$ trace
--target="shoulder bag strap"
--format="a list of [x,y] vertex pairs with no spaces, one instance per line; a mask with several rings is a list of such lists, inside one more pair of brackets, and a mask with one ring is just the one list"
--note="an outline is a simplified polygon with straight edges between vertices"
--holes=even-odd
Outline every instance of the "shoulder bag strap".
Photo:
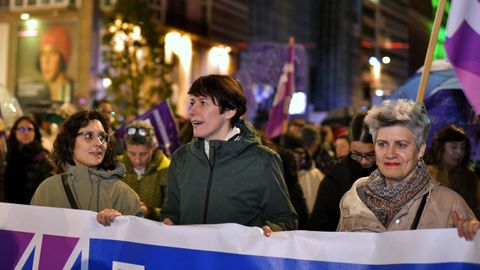
[[429,193],[427,192],[423,197],[420,204],[418,209],[417,210],[416,215],[412,224],[411,229],[412,230],[416,230],[417,228],[426,203],[426,199],[427,199]]
[[61,175],[63,185],[68,199],[72,209],[79,209],[79,208],[74,198],[71,190],[67,180],[67,174],[63,173],[62,176]]

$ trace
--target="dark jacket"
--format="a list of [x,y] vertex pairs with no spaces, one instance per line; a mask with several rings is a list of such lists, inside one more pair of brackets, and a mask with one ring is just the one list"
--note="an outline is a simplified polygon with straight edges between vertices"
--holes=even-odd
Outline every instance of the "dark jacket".
[[450,171],[447,170],[435,165],[429,165],[428,167],[430,172],[434,178],[444,186],[448,187],[458,193],[466,202],[469,206],[474,212],[477,218],[480,218],[480,189],[480,182],[478,178],[475,173],[467,168],[460,166]]
[[209,160],[205,152],[205,139],[194,138],[191,143],[184,145],[174,153],[168,174],[168,192],[167,199],[161,211],[161,220],[168,217],[176,224],[201,224],[236,223],[248,226],[258,226],[269,225],[273,231],[297,229],[297,216],[290,202],[283,176],[282,164],[279,155],[272,150],[262,145],[252,126],[248,122],[239,121],[236,125],[241,131],[239,139],[227,141],[214,140],[210,141]]
[[304,194],[298,180],[298,170],[297,165],[294,154],[289,150],[281,147],[277,147],[276,151],[280,156],[282,160],[284,172],[284,176],[291,202],[294,208],[298,215],[298,230],[308,230],[309,214]]
[[44,149],[40,143],[34,142],[26,145],[19,144],[17,149],[9,149],[7,156],[7,161],[5,169],[5,192],[6,202],[21,204],[30,204],[30,201],[35,191],[42,181],[52,175],[53,175],[54,166],[47,158],[48,152]]
[[371,172],[376,169],[376,165],[368,169],[363,168],[359,163],[351,159],[349,155],[347,155],[334,161],[325,171],[325,177],[320,186],[319,189],[313,210],[310,217],[310,230],[321,231],[336,231],[340,216],[340,212],[339,205],[342,197],[351,187],[356,180],[362,177],[370,175]]

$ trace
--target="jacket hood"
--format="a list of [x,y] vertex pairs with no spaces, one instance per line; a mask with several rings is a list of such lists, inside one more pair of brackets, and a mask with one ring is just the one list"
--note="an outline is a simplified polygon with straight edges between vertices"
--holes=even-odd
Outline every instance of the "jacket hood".
[[106,171],[102,169],[91,168],[81,165],[71,166],[73,165],[68,165],[67,172],[68,174],[73,175],[81,175],[87,172],[93,175],[98,176],[96,177],[99,181],[108,180],[117,180],[125,175],[126,170],[124,165],[120,162],[117,162],[115,169]]

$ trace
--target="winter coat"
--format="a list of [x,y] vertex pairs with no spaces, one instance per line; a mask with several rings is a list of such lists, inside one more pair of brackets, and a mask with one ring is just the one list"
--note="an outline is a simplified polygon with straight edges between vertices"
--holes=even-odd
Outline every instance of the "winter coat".
[[324,174],[313,165],[310,169],[303,169],[299,170],[298,176],[298,180],[301,187],[306,200],[307,205],[309,213],[311,213],[316,199],[319,187],[324,178]]
[[151,160],[147,166],[144,173],[139,177],[135,171],[131,161],[126,154],[119,159],[125,164],[126,172],[125,176],[122,180],[139,195],[141,201],[145,203],[149,211],[147,218],[154,220],[158,220],[160,215],[160,211],[166,197],[167,187],[167,176],[168,168],[170,164],[170,160],[164,155],[162,151],[158,149],[154,153]]
[[390,224],[386,227],[377,219],[375,215],[363,202],[357,194],[357,186],[366,182],[368,178],[367,176],[356,181],[348,192],[344,196],[340,204],[341,216],[337,230],[340,231],[358,231],[379,232],[403,230],[410,230],[423,196],[428,192],[428,197],[418,224],[417,229],[450,228],[454,227],[452,216],[452,212],[456,211],[461,218],[475,219],[475,216],[462,197],[455,192],[441,185],[436,180],[431,180],[414,198],[404,205],[401,209],[395,216]]
[[467,168],[460,166],[450,171],[443,169],[438,166],[433,165],[429,165],[428,168],[430,173],[443,185],[453,190],[463,197],[469,206],[474,212],[479,219],[480,217],[480,196],[478,195],[480,191],[480,182],[478,178],[475,173]]
[[326,170],[324,178],[318,190],[315,203],[310,218],[310,230],[321,231],[335,231],[337,227],[340,216],[340,212],[339,205],[342,197],[351,187],[354,182],[361,177],[367,176],[377,167],[368,168],[364,168],[357,162],[347,156],[335,160]]
[[48,152],[42,147],[41,143],[35,141],[27,145],[19,144],[17,149],[9,149],[9,153],[7,155],[7,160],[4,179],[5,183],[5,192],[6,202],[21,204],[30,204],[30,201],[35,191],[41,182],[53,174],[54,166],[47,158]]
[[[113,170],[108,171],[95,169],[80,165],[76,166],[69,166],[66,172],[69,185],[79,209],[95,211],[98,212],[106,208],[112,208],[119,211],[124,215],[133,215],[142,216],[140,208],[140,201],[138,195],[126,184],[121,179],[125,172],[125,168],[122,163],[118,163],[117,167]],[[72,208],[66,194],[62,181],[62,174],[57,174],[45,180],[38,188],[32,198],[31,204],[35,205],[65,208]]]
[[291,202],[294,208],[298,215],[298,230],[308,230],[309,213],[306,202],[306,200],[298,179],[298,167],[296,162],[295,157],[292,151],[282,147],[276,146],[276,152],[280,155],[283,165],[284,178],[285,180]]
[[258,226],[269,225],[273,231],[297,229],[297,216],[290,202],[283,175],[282,163],[279,155],[272,150],[262,145],[252,126],[247,122],[239,121],[236,126],[241,129],[240,139],[227,141],[211,140],[208,159],[205,152],[205,139],[194,138],[191,143],[184,145],[174,153],[168,174],[168,197],[161,211],[162,215],[161,219],[169,218],[176,224],[201,224],[236,223],[248,226]]

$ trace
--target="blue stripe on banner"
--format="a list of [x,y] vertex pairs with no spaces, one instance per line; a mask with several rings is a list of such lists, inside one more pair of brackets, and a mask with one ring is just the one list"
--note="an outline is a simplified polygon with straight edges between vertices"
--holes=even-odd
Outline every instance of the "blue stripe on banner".
[[[115,270],[144,269],[162,269],[168,266],[180,270],[190,270],[194,269],[203,270],[230,269],[228,270],[260,269],[303,269],[368,270],[403,270],[407,269],[430,270],[469,270],[480,269],[480,265],[465,263],[443,263],[421,264],[400,264],[378,265],[368,265],[304,260],[246,255],[206,251],[142,244],[132,242],[98,239],[91,239],[90,246],[89,269],[111,269]],[[130,267],[120,268],[112,268],[115,262],[126,263]]]

